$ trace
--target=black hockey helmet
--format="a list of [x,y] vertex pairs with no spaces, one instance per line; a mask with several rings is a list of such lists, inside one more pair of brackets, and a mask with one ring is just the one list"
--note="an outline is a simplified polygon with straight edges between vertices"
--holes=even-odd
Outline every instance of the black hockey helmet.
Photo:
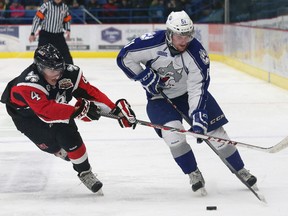
[[34,63],[36,64],[37,68],[40,73],[43,73],[43,70],[46,68],[59,71],[62,73],[64,72],[65,66],[65,62],[63,57],[59,51],[51,44],[48,43],[48,44],[41,46],[40,46],[35,50],[34,57]]

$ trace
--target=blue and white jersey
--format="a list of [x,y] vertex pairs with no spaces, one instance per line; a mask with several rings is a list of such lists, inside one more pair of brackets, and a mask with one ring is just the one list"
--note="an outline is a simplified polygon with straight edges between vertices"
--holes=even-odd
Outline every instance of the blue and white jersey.
[[[125,73],[130,79],[135,79],[136,76],[142,72],[145,67],[149,67],[159,74],[161,80],[164,84],[164,89],[163,91],[170,99],[178,97],[188,92],[189,97],[188,101],[189,105],[189,115],[196,109],[206,109],[206,103],[208,96],[208,88],[210,80],[209,71],[210,65],[210,61],[207,53],[199,41],[195,38],[190,42],[188,48],[180,54],[173,56],[170,52],[166,40],[165,30],[145,34],[133,40],[123,48],[121,50],[117,58],[117,64]],[[147,93],[148,99],[162,98],[161,94],[153,96]]]

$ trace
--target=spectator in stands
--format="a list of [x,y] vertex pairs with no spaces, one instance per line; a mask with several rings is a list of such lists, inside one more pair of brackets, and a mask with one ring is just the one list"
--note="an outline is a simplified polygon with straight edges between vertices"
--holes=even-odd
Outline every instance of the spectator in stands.
[[11,18],[10,23],[15,24],[15,23],[19,24],[23,22],[22,21],[20,18],[25,16],[25,10],[24,5],[23,5],[18,1],[20,0],[13,0],[12,3],[9,8],[10,12],[10,16]]
[[212,11],[212,6],[213,6],[210,2],[210,0],[203,0],[202,3],[202,11],[201,9],[202,13],[202,17],[205,17],[209,15]]
[[[148,16],[150,15],[147,12],[147,8],[149,8],[151,1],[135,0],[133,0],[132,3],[132,8],[135,9],[139,9],[133,12],[133,16],[138,16],[138,18],[133,20],[134,23],[142,23],[149,22]],[[142,17],[144,18],[139,18]]]
[[[230,21],[237,22],[245,21],[249,19],[252,15],[253,18],[253,16],[257,19],[261,18],[261,12],[262,13],[264,12],[263,9],[266,10],[260,6],[259,7],[257,10],[259,10],[258,13],[254,14],[253,13],[251,10],[252,10],[252,2],[251,0],[239,1],[240,0],[233,2],[233,4],[230,3]],[[264,15],[262,18],[269,18]],[[272,4],[270,4],[270,7],[272,7]],[[276,0],[275,2],[277,2]],[[266,4],[267,6],[267,3]]]
[[85,1],[83,0],[67,0],[65,1],[69,8],[74,9],[76,9],[84,6],[85,5]]
[[118,20],[122,23],[131,23],[130,17],[131,19],[132,17],[130,15],[130,10],[128,10],[132,8],[132,4],[130,0],[121,0],[119,1],[118,1],[117,5],[119,9],[122,9],[118,11],[118,16],[123,18],[120,20]]
[[108,22],[113,23],[117,22],[117,10],[118,8],[115,2],[115,0],[108,0],[108,2],[102,6],[103,10],[103,14],[107,20]]
[[117,8],[128,8],[126,9],[132,8],[132,1],[134,0],[130,1],[132,0],[115,0],[115,4],[119,7]]
[[151,0],[150,1],[136,0],[132,0],[132,7],[135,8],[148,8],[151,3]]
[[36,10],[41,6],[42,2],[42,0],[26,0],[24,3],[25,10]]
[[[86,7],[91,13],[91,10],[98,9],[102,8],[101,7],[101,6],[98,2],[98,0],[89,0],[86,5]],[[93,15],[93,10],[92,13]]]
[[7,9],[6,8],[6,4],[4,0],[0,0],[0,11]]
[[6,8],[7,5],[5,0],[0,0],[0,10],[1,12],[7,9]]
[[167,3],[166,8],[166,12],[167,12],[166,16],[168,16],[168,14],[169,14],[173,11],[179,11],[184,10],[184,6],[182,1],[178,0],[177,1],[175,0],[169,0]]
[[82,9],[86,7],[84,5],[85,1],[83,0],[71,0],[69,4],[67,4],[70,10],[71,14],[73,17],[72,23],[74,23],[83,24],[85,21],[84,15],[85,13]]
[[98,0],[98,3],[101,5],[103,5],[107,3],[107,0]]
[[0,24],[5,24],[6,22],[5,18],[6,20],[6,5],[7,7],[5,0],[0,0]]
[[[100,11],[99,11],[102,7],[103,6],[98,3],[98,0],[89,0],[87,3],[86,8],[90,13],[98,19],[98,16],[101,16],[102,12]],[[86,16],[86,22],[89,23],[95,23],[95,20],[90,17],[91,16]]]
[[164,22],[165,12],[165,8],[164,1],[162,0],[152,0],[151,4],[149,8],[149,12],[150,22],[155,23],[162,23]]

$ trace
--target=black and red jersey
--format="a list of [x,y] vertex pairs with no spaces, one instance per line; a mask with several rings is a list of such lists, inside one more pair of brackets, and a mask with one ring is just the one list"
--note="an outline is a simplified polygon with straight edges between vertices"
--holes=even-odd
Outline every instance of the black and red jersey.
[[42,120],[48,123],[68,123],[71,116],[75,110],[74,106],[68,104],[74,96],[75,99],[83,98],[99,103],[108,109],[112,109],[116,106],[108,97],[97,88],[93,86],[86,80],[81,71],[80,68],[74,65],[66,64],[64,73],[55,86],[50,85],[38,71],[36,65],[33,63],[20,74],[20,75],[9,82],[1,98],[1,102],[6,103],[8,112],[13,118],[22,117],[29,118],[37,116]]

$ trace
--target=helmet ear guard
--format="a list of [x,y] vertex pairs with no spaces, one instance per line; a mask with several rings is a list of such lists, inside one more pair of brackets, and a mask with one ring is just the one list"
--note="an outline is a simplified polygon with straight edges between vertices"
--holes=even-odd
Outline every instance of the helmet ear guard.
[[61,71],[61,73],[63,73],[65,68],[65,62],[63,57],[59,51],[51,44],[47,44],[42,46],[41,46],[36,49],[34,55],[34,63],[36,64],[38,71],[42,74],[44,69],[47,68],[53,70]]
[[192,21],[188,15],[184,10],[176,12],[172,11],[169,15],[166,22],[166,29],[167,27],[166,35],[166,39],[168,43],[168,45],[173,46],[172,43],[172,38],[173,34],[176,34],[182,36],[187,36],[191,38],[192,41],[194,34],[194,26]]

